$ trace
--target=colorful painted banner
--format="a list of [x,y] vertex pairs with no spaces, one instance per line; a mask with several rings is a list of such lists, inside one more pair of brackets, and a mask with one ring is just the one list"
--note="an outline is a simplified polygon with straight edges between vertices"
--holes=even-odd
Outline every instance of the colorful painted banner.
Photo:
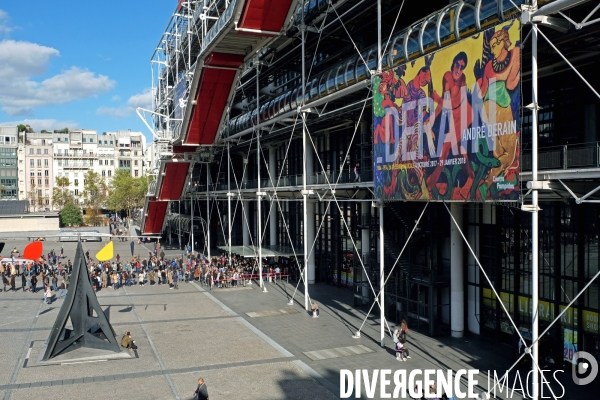
[[520,153],[521,61],[520,42],[521,28],[519,20],[512,20],[480,33],[436,52],[382,73],[373,78],[374,148],[374,187],[377,197],[384,200],[514,201],[520,199]]

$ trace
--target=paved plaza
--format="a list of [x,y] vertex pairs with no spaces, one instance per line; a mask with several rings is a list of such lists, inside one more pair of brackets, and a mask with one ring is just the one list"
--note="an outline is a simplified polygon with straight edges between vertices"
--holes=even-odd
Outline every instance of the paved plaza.
[[[474,336],[461,339],[433,339],[411,329],[408,340],[412,358],[405,363],[396,361],[389,336],[385,348],[379,346],[379,319],[372,315],[363,327],[361,339],[351,337],[364,319],[365,312],[352,307],[352,295],[350,291],[319,284],[310,287],[312,296],[321,306],[320,318],[312,318],[303,308],[303,286],[298,287],[293,305],[287,304],[295,288],[292,283],[267,283],[268,292],[263,294],[255,283],[247,287],[211,290],[197,283],[181,283],[178,290],[172,290],[166,285],[131,286],[115,290],[110,288],[99,291],[97,296],[119,338],[128,329],[139,347],[131,359],[88,362],[67,362],[56,365],[39,365],[40,353],[63,301],[58,300],[49,305],[42,303],[42,293],[16,292],[0,293],[0,399],[159,399],[191,399],[199,376],[207,382],[211,399],[335,399],[340,397],[340,369],[392,369],[469,369],[505,371],[512,363],[511,348]],[[593,389],[569,385],[570,370],[563,374],[567,400],[582,398]],[[129,242],[115,242],[115,252],[124,257],[130,257]],[[44,243],[44,252],[60,251],[61,243],[49,241]],[[82,245],[93,255],[107,242]],[[136,244],[135,252],[144,257],[153,246]],[[65,255],[74,255],[76,243],[63,243]],[[6,248],[21,247],[27,242],[8,241]],[[178,250],[166,248],[167,257],[180,254]],[[486,387],[485,375],[480,375],[480,392]],[[519,391],[511,398],[520,399]],[[378,389],[374,398],[381,398]],[[362,398],[367,398],[363,389]]]

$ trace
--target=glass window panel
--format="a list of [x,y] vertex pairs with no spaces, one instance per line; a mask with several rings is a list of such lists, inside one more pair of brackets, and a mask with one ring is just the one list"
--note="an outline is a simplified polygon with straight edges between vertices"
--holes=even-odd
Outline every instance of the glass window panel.
[[465,4],[462,9],[459,15],[458,28],[460,37],[463,38],[467,37],[476,31],[475,15],[475,11],[473,7],[469,5]]

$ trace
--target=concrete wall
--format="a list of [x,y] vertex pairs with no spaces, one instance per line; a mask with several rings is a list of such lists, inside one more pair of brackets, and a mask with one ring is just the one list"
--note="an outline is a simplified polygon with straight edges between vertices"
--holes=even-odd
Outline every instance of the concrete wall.
[[28,232],[59,231],[59,217],[56,213],[52,215],[24,215],[0,216],[0,233],[15,232]]

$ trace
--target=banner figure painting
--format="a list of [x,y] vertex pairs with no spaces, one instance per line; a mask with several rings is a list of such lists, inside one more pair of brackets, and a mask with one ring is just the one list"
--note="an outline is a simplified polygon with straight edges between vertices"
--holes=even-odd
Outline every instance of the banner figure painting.
[[373,78],[374,150],[374,187],[376,196],[383,200],[494,201],[515,201],[520,199],[521,68],[520,25],[519,20],[512,20],[482,32],[443,49],[377,75]]

